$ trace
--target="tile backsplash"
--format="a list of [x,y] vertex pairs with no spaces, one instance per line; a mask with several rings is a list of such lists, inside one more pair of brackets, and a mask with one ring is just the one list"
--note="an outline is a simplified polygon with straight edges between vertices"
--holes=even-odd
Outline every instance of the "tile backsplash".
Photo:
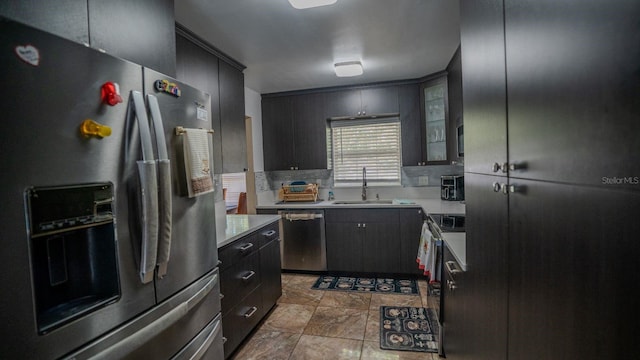
[[[360,195],[360,188],[334,188],[332,170],[321,169],[315,170],[271,171],[255,173],[256,190],[258,198],[258,205],[264,205],[271,204],[277,200],[277,193],[281,186],[297,180],[302,180],[319,185],[320,197],[326,200],[329,189],[334,191],[337,199],[357,199]],[[389,187],[368,187],[369,197],[374,198],[377,194],[382,198],[438,198],[440,193],[440,176],[464,174],[464,167],[459,165],[439,165],[437,166],[415,166],[402,168],[402,175],[401,186]]]

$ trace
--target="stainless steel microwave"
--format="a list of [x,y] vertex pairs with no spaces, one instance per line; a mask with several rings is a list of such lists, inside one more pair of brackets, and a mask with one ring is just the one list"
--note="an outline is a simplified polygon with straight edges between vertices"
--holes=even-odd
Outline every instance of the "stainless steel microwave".
[[441,199],[451,201],[460,201],[464,200],[464,175],[442,175],[441,178]]

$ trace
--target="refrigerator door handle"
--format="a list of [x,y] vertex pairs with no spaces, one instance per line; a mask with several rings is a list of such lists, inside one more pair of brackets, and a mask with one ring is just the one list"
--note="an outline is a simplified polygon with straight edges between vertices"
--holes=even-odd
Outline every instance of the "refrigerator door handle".
[[170,161],[168,157],[167,147],[162,119],[158,101],[154,95],[148,94],[147,98],[151,114],[153,124],[156,136],[156,141],[158,153],[158,171],[159,223],[158,246],[157,255],[158,277],[163,278],[166,274],[170,256],[172,224],[172,203],[171,170]]
[[139,331],[114,344],[95,355],[92,359],[96,360],[101,359],[107,360],[124,358],[142,345],[154,338],[159,334],[170,327],[186,315],[192,309],[208,295],[218,282],[218,273],[216,272],[198,292],[185,301],[181,303],[171,310]]
[[142,283],[148,283],[152,281],[156,264],[158,235],[158,204],[156,162],[153,158],[153,151],[146,109],[142,95],[139,91],[132,91],[131,94],[139,129],[142,147],[143,156],[143,160],[137,162],[139,172],[140,188],[140,195],[142,199],[142,212],[140,221],[142,230],[141,259],[140,262],[140,278]]

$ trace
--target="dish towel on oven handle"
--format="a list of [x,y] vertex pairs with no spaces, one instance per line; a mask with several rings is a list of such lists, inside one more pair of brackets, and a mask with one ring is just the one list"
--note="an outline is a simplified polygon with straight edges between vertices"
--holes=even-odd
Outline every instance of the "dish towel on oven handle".
[[212,162],[209,155],[209,138],[208,131],[203,129],[184,129],[184,147],[185,167],[188,191],[188,195],[190,198],[208,193],[214,191],[212,176]]
[[436,248],[435,250],[436,242],[430,230],[427,222],[425,221],[422,227],[420,239],[416,261],[418,264],[419,269],[423,270],[423,274],[429,277],[431,282],[438,282],[436,275]]

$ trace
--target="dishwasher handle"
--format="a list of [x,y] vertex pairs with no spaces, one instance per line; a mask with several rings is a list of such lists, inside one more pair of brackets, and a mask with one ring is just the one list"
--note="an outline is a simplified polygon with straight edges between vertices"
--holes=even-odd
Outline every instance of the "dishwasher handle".
[[291,221],[301,221],[320,219],[324,217],[324,213],[306,213],[304,212],[300,213],[296,213],[293,212],[289,213],[284,213],[282,214],[284,218],[285,219]]

